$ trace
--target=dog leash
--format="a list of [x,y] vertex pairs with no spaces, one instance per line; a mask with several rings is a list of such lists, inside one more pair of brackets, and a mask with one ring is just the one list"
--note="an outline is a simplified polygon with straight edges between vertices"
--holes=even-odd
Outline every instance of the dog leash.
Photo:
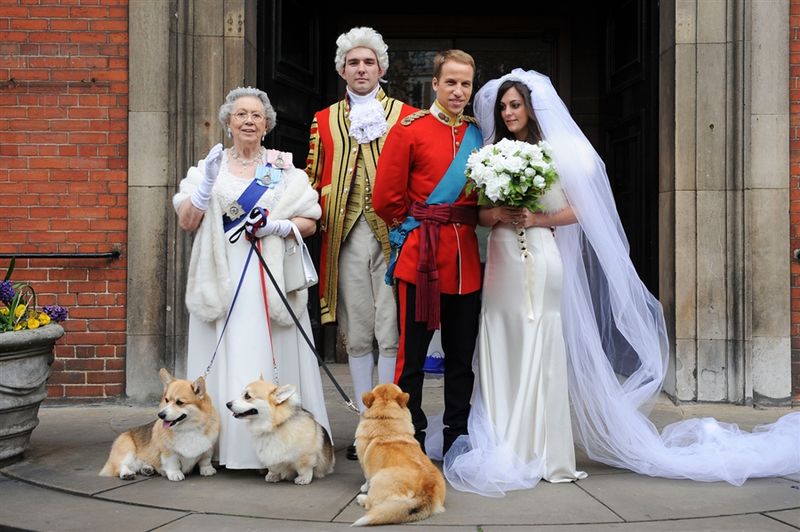
[[209,363],[203,375],[204,380],[210,372],[218,352],[219,347],[224,336],[226,330],[241,288],[243,284],[244,277],[253,253],[253,248],[251,248],[247,256],[242,272],[229,308],[217,343]]
[[360,416],[360,411],[339,384],[316,349],[290,305],[285,295],[278,285],[256,244],[256,239],[249,238],[249,234],[245,232],[244,224],[228,237],[231,243],[237,242],[244,231],[250,244],[250,248],[238,283],[233,297],[221,332],[210,361],[204,373],[204,379],[209,374],[215,360],[220,345],[242,286],[245,274],[254,253],[260,262],[294,322],[312,352],[342,398],[345,405],[353,412]]
[[290,305],[285,295],[278,285],[261,253],[256,247],[254,240],[250,240],[251,248],[251,253],[255,254],[264,269],[299,331],[300,331],[308,346],[317,358],[319,364],[323,369],[333,384],[344,401],[345,405],[356,414],[360,416],[360,412],[358,408],[344,391],[339,384],[316,349]]

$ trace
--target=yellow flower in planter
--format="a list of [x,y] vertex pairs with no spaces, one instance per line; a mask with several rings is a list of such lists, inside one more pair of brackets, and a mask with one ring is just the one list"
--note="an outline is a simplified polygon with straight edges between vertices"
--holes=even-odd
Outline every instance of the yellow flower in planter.
[[52,322],[61,322],[67,318],[67,309],[57,305],[46,305],[41,312],[36,312],[36,295],[32,287],[26,283],[11,283],[10,278],[14,268],[14,260],[13,258],[4,279],[0,281],[0,333],[11,331],[17,331],[25,329],[36,329]]

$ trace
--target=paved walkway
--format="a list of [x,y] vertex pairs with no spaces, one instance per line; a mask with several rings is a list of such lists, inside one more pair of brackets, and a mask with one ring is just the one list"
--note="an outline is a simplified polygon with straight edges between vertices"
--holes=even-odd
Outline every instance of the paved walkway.
[[[346,530],[364,511],[353,501],[363,480],[358,465],[344,458],[344,448],[351,439],[358,419],[340,404],[334,389],[323,375],[337,452],[336,472],[305,487],[288,483],[266,484],[257,472],[221,470],[211,479],[194,474],[178,484],[159,477],[124,481],[96,476],[116,435],[129,427],[154,419],[155,406],[143,408],[120,405],[46,406],[40,410],[41,423],[34,433],[32,447],[20,461],[0,468],[0,525],[35,530],[189,531],[288,530]],[[532,490],[514,492],[502,499],[491,499],[449,490],[446,502],[447,512],[410,526],[422,530],[505,532],[528,530],[544,531],[800,531],[800,475],[747,481],[743,486],[650,478],[592,462],[578,452],[579,467],[590,473],[587,479],[570,485],[541,483]],[[790,409],[757,409],[727,405],[686,405],[676,407],[664,398],[657,403],[651,417],[660,426],[687,417],[710,415],[750,429],[754,424],[772,422]],[[432,413],[441,403],[441,380],[427,378],[425,404]],[[344,386],[348,382],[346,365],[334,365],[332,369]],[[407,527],[391,526],[382,529],[391,530]]]

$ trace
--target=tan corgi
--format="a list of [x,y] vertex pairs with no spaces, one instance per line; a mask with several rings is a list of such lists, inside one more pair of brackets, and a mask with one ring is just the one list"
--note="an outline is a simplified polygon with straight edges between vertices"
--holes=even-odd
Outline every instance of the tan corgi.
[[354,522],[353,526],[373,525],[417,521],[445,511],[444,503],[446,492],[445,480],[441,472],[422,451],[414,435],[411,413],[407,407],[409,396],[393,383],[377,385],[372,391],[363,394],[362,399],[367,409],[362,415],[356,431],[356,447],[359,461],[366,480],[356,501],[367,510],[367,514]]
[[193,382],[174,378],[166,369],[162,368],[159,373],[164,389],[156,422],[131,429],[118,436],[112,446],[108,460],[100,472],[99,476],[117,476],[125,480],[132,480],[137,473],[152,475],[157,472],[173,481],[179,481],[198,464],[202,476],[213,476],[216,472],[210,461],[219,435],[220,425],[218,414],[206,389],[203,376]]
[[309,484],[313,478],[321,478],[332,472],[335,464],[334,449],[326,429],[316,422],[312,414],[302,408],[300,398],[294,386],[290,384],[278,386],[261,378],[247,385],[240,397],[225,404],[236,418],[247,422],[258,458],[269,471],[264,480],[271,482],[293,479],[295,484],[302,485]]

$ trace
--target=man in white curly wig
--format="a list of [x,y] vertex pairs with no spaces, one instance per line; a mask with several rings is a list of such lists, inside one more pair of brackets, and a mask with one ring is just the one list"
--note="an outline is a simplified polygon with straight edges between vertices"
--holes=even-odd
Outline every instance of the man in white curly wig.
[[[356,402],[363,413],[362,393],[372,389],[375,361],[373,345],[378,344],[378,383],[393,382],[398,341],[396,305],[392,288],[383,282],[390,251],[387,226],[373,211],[371,198],[378,158],[388,131],[397,121],[417,110],[387,96],[378,83],[389,67],[387,46],[378,32],[369,27],[356,27],[338,37],[335,59],[336,70],[346,83],[346,93],[343,99],[315,114],[311,127],[310,144],[306,170],[313,185],[319,192],[322,211],[321,235],[320,294],[321,320],[323,324],[337,322],[347,352]],[[346,454],[350,460],[357,459],[355,447],[350,445]]]

